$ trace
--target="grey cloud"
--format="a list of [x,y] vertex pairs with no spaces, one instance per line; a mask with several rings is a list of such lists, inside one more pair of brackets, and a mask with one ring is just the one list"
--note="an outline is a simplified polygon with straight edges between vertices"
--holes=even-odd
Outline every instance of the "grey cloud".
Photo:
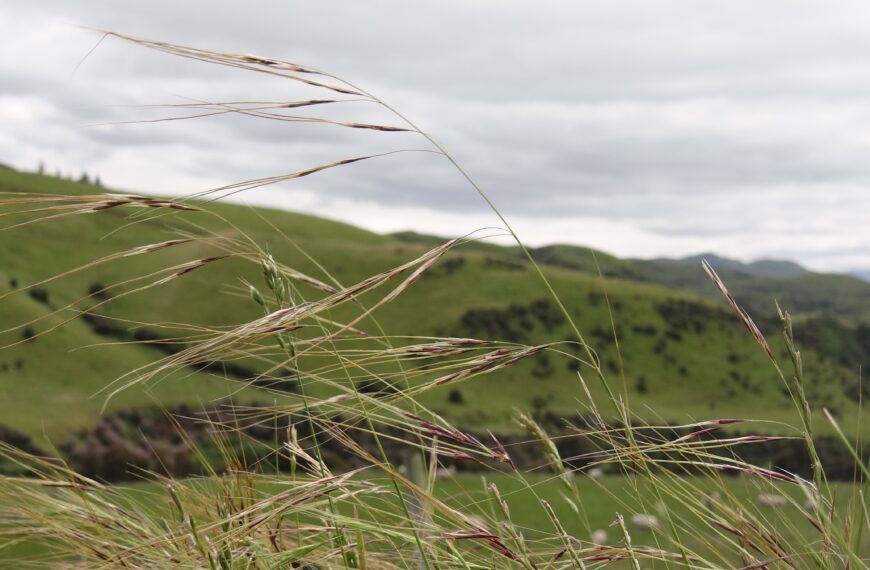
[[[102,44],[70,78],[72,69],[100,36],[71,27],[80,24],[225,51],[254,52],[321,67],[364,85],[384,97],[440,139],[508,214],[548,220],[581,216],[627,222],[654,234],[702,241],[765,231],[771,238],[768,252],[783,251],[774,238],[797,233],[788,208],[813,217],[813,235],[835,235],[827,248],[845,251],[844,236],[832,226],[862,222],[840,210],[870,211],[870,194],[860,191],[870,183],[870,137],[865,136],[870,119],[870,7],[859,1],[821,8],[816,4],[783,0],[752,3],[672,1],[655,2],[483,2],[407,3],[397,1],[292,3],[260,1],[241,11],[235,3],[210,1],[127,3],[121,11],[113,1],[99,0],[80,5],[50,0],[39,3],[11,3],[0,8],[0,30],[22,53],[0,55],[0,70],[6,83],[0,95],[41,110],[36,119],[14,118],[0,137],[0,159],[32,163],[41,153],[67,164],[106,169],[123,185],[133,186],[158,179],[127,175],[134,151],[157,163],[162,149],[174,150],[158,180],[217,184],[284,172],[346,157],[425,145],[414,137],[230,117],[187,122],[81,128],[81,124],[153,116],[150,112],[110,105],[180,101],[180,96],[210,100],[300,98],[310,93],[301,86],[163,55],[113,41]],[[442,158],[406,153],[307,178],[301,186],[313,192],[379,203],[454,212],[483,212],[486,207]],[[395,121],[371,106],[349,104],[307,111],[341,120]]]

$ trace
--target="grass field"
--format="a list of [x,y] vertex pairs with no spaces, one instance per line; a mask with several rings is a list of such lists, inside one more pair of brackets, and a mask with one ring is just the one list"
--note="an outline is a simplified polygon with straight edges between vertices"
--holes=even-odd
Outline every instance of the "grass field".
[[[549,475],[531,473],[526,475],[490,473],[479,475],[461,474],[438,480],[435,489],[438,498],[489,526],[502,517],[486,485],[495,484],[508,504],[513,522],[527,540],[533,543],[550,541],[557,532],[541,501],[550,504],[567,534],[591,546],[593,533],[603,531],[608,545],[625,543],[625,535],[617,523],[617,512],[623,516],[633,545],[637,548],[673,548],[666,531],[639,527],[631,522],[633,514],[650,514],[663,522],[665,507],[682,530],[680,540],[689,551],[709,557],[712,549],[721,548],[728,557],[728,544],[709,535],[695,536],[691,531],[699,522],[696,514],[674,497],[660,502],[649,483],[642,479],[611,475],[597,481],[580,475],[576,482],[580,501],[568,499],[561,482]],[[714,496],[737,509],[747,509],[745,516],[758,518],[785,535],[794,532],[814,541],[813,529],[802,511],[807,499],[799,487],[772,483],[748,477],[719,478],[674,478],[673,487],[683,487],[681,493]],[[162,483],[149,481],[117,487],[127,498],[128,508],[144,511],[155,517],[171,517],[171,501]],[[18,543],[0,551],[0,560],[13,560],[23,564],[29,556],[43,555],[50,545],[39,541]],[[403,524],[394,499],[389,496],[380,498],[363,499],[380,515],[382,524]],[[256,485],[256,497],[264,499],[287,488],[291,480],[287,474],[273,478],[266,477]],[[213,492],[214,482],[190,480],[181,484],[207,496]],[[772,507],[761,505],[759,496],[780,495],[788,500],[784,505]],[[838,484],[836,488],[841,510],[854,489],[848,484]],[[364,476],[364,481],[390,489],[390,480]],[[320,534],[314,527],[309,535],[299,540],[316,543]],[[338,509],[346,516],[355,516],[351,504]],[[355,514],[365,517],[377,516],[359,506]],[[666,566],[647,560],[653,567]],[[307,520],[316,527],[316,517]],[[740,559],[734,555],[735,565]]]

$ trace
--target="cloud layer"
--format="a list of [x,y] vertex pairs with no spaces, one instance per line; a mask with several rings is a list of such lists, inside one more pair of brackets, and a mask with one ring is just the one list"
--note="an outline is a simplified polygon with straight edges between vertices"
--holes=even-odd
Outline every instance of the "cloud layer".
[[[424,146],[424,142],[405,134],[356,132],[334,127],[280,123],[237,117],[129,125],[87,126],[99,123],[161,116],[129,105],[196,100],[295,100],[312,94],[294,84],[167,56],[117,42],[106,42],[77,67],[100,36],[76,27],[83,25],[207,48],[275,56],[329,70],[382,96],[442,142],[533,244],[557,241],[589,244],[624,255],[677,255],[709,250],[740,258],[787,257],[820,269],[870,268],[870,226],[863,221],[870,208],[870,5],[857,1],[828,6],[784,0],[752,3],[673,1],[649,3],[625,2],[291,2],[155,1],[124,6],[105,0],[75,6],[60,0],[0,6],[0,29],[9,48],[0,54],[3,88],[0,92],[0,161],[31,169],[42,160],[50,170],[99,172],[107,183],[137,190],[186,193],[250,178],[283,173],[350,156]],[[253,202],[323,214],[380,230],[408,228],[454,235],[496,223],[481,199],[441,157],[407,153],[326,173],[246,196]],[[336,119],[397,121],[368,104],[344,103],[331,112]]]

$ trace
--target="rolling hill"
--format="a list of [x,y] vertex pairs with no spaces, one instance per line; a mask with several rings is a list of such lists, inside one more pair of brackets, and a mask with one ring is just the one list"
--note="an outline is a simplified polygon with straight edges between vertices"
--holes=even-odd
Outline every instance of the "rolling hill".
[[852,275],[814,273],[788,261],[766,260],[744,263],[710,254],[706,254],[679,259],[621,259],[597,252],[597,268],[588,248],[569,245],[554,245],[535,250],[534,255],[540,262],[597,275],[599,267],[602,275],[641,282],[654,283],[670,288],[682,289],[715,300],[718,293],[704,273],[697,270],[703,258],[710,262],[749,312],[760,317],[775,317],[774,298],[794,314],[806,317],[826,315],[836,317],[849,324],[870,324],[870,284]]
[[[202,212],[178,212],[160,217],[130,217],[132,210],[119,207],[0,231],[1,342],[8,347],[0,352],[0,423],[39,439],[60,440],[98,420],[106,396],[94,394],[124,373],[172,351],[163,341],[191,330],[172,325],[180,321],[214,330],[243,323],[262,315],[242,282],[262,283],[260,269],[238,259],[219,259],[164,285],[133,294],[134,282],[108,287],[169,264],[180,264],[215,254],[206,242],[186,243],[145,255],[128,256],[25,290],[26,286],[114,253],[175,238],[179,231],[247,235],[283,263],[330,283],[350,284],[416,257],[440,239],[416,234],[378,235],[349,225],[293,213],[210,202]],[[794,423],[793,406],[765,355],[730,311],[698,264],[684,261],[620,259],[578,247],[557,245],[533,251],[587,340],[596,349],[613,389],[626,390],[636,412],[648,421],[680,422],[711,417],[762,417],[773,422]],[[514,248],[470,242],[453,250],[399,299],[377,310],[376,317],[388,334],[457,336],[530,343],[565,341],[559,347],[511,368],[427,394],[424,403],[467,428],[513,431],[513,408],[533,409],[542,419],[585,413],[572,334],[531,268]],[[800,315],[808,394],[814,405],[828,407],[843,420],[847,430],[857,429],[860,386],[856,369],[868,352],[870,309],[866,301],[870,285],[845,276],[820,275],[779,266],[755,271],[723,266],[721,275],[737,297],[754,314],[778,356],[785,356],[778,325],[770,316],[774,298]],[[126,389],[107,403],[109,411],[160,402],[203,405],[230,394],[237,398],[275,398],[253,387],[240,388],[238,380],[258,363],[244,359],[204,369],[191,369],[147,387]],[[0,192],[81,195],[104,191],[85,184],[5,169],[0,172]],[[770,423],[766,431],[789,431],[782,424]],[[330,316],[340,321],[351,313],[340,310]],[[595,397],[603,396],[602,387],[589,383]],[[817,423],[822,433],[830,429],[822,420]],[[130,341],[159,341],[150,345]]]

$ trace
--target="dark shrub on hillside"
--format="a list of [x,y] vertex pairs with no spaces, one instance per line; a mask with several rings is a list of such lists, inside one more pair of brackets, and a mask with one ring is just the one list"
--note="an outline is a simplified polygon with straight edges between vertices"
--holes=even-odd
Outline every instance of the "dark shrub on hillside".
[[152,347],[167,353],[174,354],[184,349],[183,345],[178,343],[168,342],[155,332],[145,328],[136,328],[130,334],[127,329],[119,328],[112,334],[116,334],[131,338],[138,342],[147,343]]
[[638,377],[638,378],[635,384],[635,390],[640,394],[647,394],[649,389],[646,377],[642,375]]
[[0,441],[32,454],[43,455],[43,454],[33,443],[29,436],[14,429],[6,425],[0,424]]
[[208,424],[203,421],[208,414],[195,414],[186,406],[181,405],[170,411],[171,419],[158,409],[124,410],[102,418],[99,423],[89,430],[83,430],[62,444],[61,449],[70,464],[79,472],[87,476],[108,481],[118,481],[152,472],[165,475],[182,476],[199,473],[200,469],[184,438],[179,434],[179,429],[183,430],[191,441],[200,444],[207,440]]
[[552,395],[546,397],[539,395],[537,395],[532,398],[531,404],[535,411],[539,413],[546,409],[550,399],[552,399]]
[[469,309],[460,318],[459,325],[460,335],[502,340],[519,343],[529,343],[529,333],[535,329],[535,321],[539,323],[550,333],[558,326],[565,322],[563,314],[548,299],[535,300],[527,306],[514,303],[505,308],[479,309]]
[[524,343],[528,342],[527,332],[532,329],[532,324],[529,318],[529,311],[524,307],[513,303],[507,309],[469,309],[460,318],[460,328],[470,336],[491,339],[501,339],[509,342]]
[[95,333],[101,336],[111,337],[117,340],[126,341],[131,340],[127,329],[118,325],[117,323],[108,318],[101,315],[89,312],[83,312],[81,318],[91,329]]
[[49,300],[49,295],[47,290],[43,288],[32,288],[28,290],[29,296],[36,301],[43,304],[48,304]]
[[22,338],[23,340],[28,341],[32,340],[35,336],[35,334],[34,330],[30,327],[25,327],[22,331]]
[[703,333],[709,324],[721,318],[724,314],[721,310],[713,308],[701,303],[678,299],[669,299],[656,306],[657,311],[672,330],[691,331],[697,334]]
[[613,333],[611,330],[604,328],[600,326],[597,326],[590,330],[589,335],[590,337],[600,344],[605,344],[613,341]]
[[465,256],[456,256],[454,257],[449,257],[440,263],[431,273],[431,274],[436,276],[441,275],[447,276],[451,275],[464,266],[466,262]]
[[[6,425],[0,424],[0,441],[11,446],[33,455],[44,457],[45,455],[32,441],[30,437]],[[0,459],[0,475],[16,476],[25,474],[27,471],[25,467],[17,464]]]
[[455,404],[464,404],[464,398],[461,391],[457,389],[452,389],[448,394],[448,402]]
[[[135,341],[166,354],[175,354],[184,349],[184,345],[178,342],[168,341],[152,330],[145,328],[130,329],[119,322],[99,314],[91,312],[86,312],[81,315],[82,320],[96,334],[122,342],[128,342]],[[208,361],[193,365],[198,370],[205,370],[223,376],[227,376],[248,381],[256,379],[253,383],[260,386],[287,392],[298,392],[298,382],[294,379],[261,377],[256,371],[234,361]]]
[[[103,418],[95,427],[80,432],[60,446],[70,464],[83,475],[107,481],[116,481],[142,476],[147,471],[178,476],[200,473],[204,468],[185,442],[192,442],[212,467],[219,472],[232,466],[234,459],[227,460],[221,449],[231,449],[249,465],[259,465],[289,471],[291,459],[280,451],[287,440],[290,425],[296,426],[300,445],[314,455],[320,455],[332,470],[339,472],[363,466],[366,462],[351,453],[334,437],[312,436],[311,427],[319,431],[317,416],[309,420],[280,413],[267,421],[237,415],[232,407],[222,406],[200,411],[181,405],[169,410],[170,417],[154,407],[122,411]],[[395,428],[382,428],[378,433],[383,437],[377,442],[365,422],[347,420],[334,415],[330,420],[342,424],[345,431],[364,449],[376,454],[380,453],[380,445],[390,457],[400,457],[413,452],[415,443],[406,431]],[[476,462],[453,460],[459,470],[480,468]],[[477,434],[476,438],[492,440],[490,434]],[[251,404],[249,409],[258,408],[258,404]],[[184,438],[180,437],[179,430],[184,431]]]
[[566,322],[564,316],[560,310],[556,307],[547,299],[541,299],[532,302],[528,308],[533,317],[537,319],[544,327],[549,332]]
[[844,325],[838,319],[828,316],[820,316],[807,319],[794,328],[795,339],[798,345],[807,348],[813,348],[822,355],[841,365],[853,370],[862,365],[870,364],[870,326],[863,324],[853,328]]
[[563,339],[568,349],[577,352],[583,353],[585,351],[577,336],[572,334],[567,336]]
[[511,271],[522,271],[526,269],[525,264],[521,261],[503,257],[492,257],[488,256],[484,258],[484,263],[487,268],[499,269]]
[[647,336],[655,336],[659,330],[655,326],[651,325],[632,325],[631,330],[635,333]]
[[99,300],[107,300],[111,298],[111,296],[103,283],[98,282],[91,284],[88,290],[88,295],[95,298]]
[[[95,428],[83,431],[61,446],[72,466],[84,475],[105,480],[121,480],[140,475],[142,469],[181,476],[198,473],[202,469],[184,442],[191,440],[220,472],[227,468],[214,442],[215,433],[219,433],[224,445],[232,448],[251,465],[258,464],[285,470],[290,468],[289,458],[274,455],[287,439],[289,425],[297,426],[300,445],[312,454],[315,440],[310,430],[312,424],[317,428],[317,416],[310,423],[302,417],[279,415],[267,422],[237,416],[230,407],[221,406],[197,412],[186,405],[171,409],[172,421],[160,410],[148,408],[118,412],[103,418]],[[579,415],[565,419],[547,409],[548,400],[539,396],[532,400],[537,420],[552,436],[565,462],[573,468],[583,467],[596,447],[595,442],[584,434],[583,425],[590,425],[590,419]],[[811,477],[805,442],[799,438],[759,442],[733,448],[740,458],[750,463],[776,470]],[[839,440],[831,437],[820,437],[815,442],[830,479],[852,480],[857,470],[854,460]],[[508,449],[512,459],[520,470],[545,468],[546,461],[537,442],[530,442],[526,435],[496,434],[496,438]],[[364,465],[364,461],[352,455],[334,438],[317,437],[317,444],[325,462],[336,472]],[[408,440],[409,434],[396,428],[380,429],[380,441],[389,457],[400,457],[413,452],[415,442]],[[336,416],[331,419],[341,424],[359,445],[372,453],[378,454],[378,444],[367,427]],[[664,438],[672,440],[690,434],[689,429],[658,427],[654,430],[640,431],[636,436],[641,445],[647,437],[659,442]],[[443,457],[445,465],[454,465],[461,470],[480,470],[479,463]],[[740,436],[740,433],[724,430],[698,436],[707,440]],[[480,441],[492,441],[490,434],[471,434]],[[679,472],[686,467],[678,462],[673,462],[673,468]],[[186,432],[185,440],[178,435],[178,428]],[[638,378],[636,387],[647,380]],[[621,426],[617,423],[611,427],[618,430]]]
[[18,286],[18,281],[15,277],[9,279],[9,285],[11,289],[16,289]]
[[555,370],[551,362],[548,353],[540,352],[535,357],[535,364],[532,370],[532,375],[537,378],[546,378],[552,376]]

